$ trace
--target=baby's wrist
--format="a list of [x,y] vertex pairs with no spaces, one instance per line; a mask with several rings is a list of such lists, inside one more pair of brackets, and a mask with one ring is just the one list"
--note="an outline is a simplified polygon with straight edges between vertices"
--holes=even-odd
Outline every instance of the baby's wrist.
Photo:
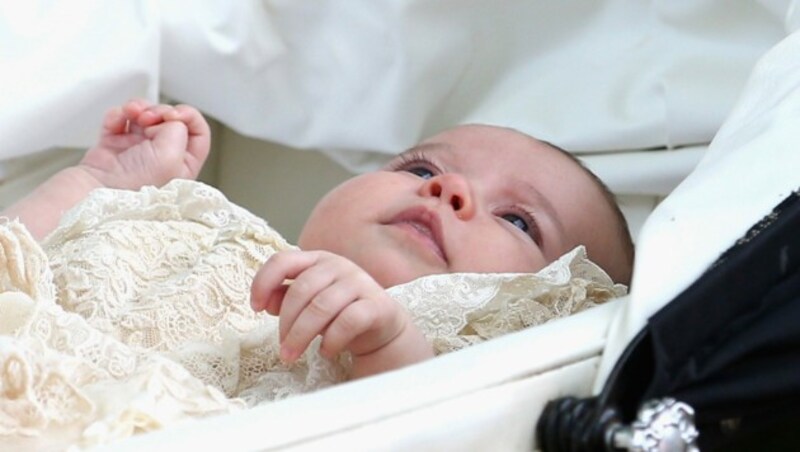
[[70,183],[70,186],[75,187],[86,193],[98,188],[107,188],[108,186],[104,181],[104,179],[97,169],[91,167],[84,164],[80,164],[67,168],[61,171],[57,176],[66,180]]
[[62,214],[86,197],[88,193],[95,189],[103,186],[96,177],[76,166],[63,169],[52,176],[26,196],[4,211],[4,215],[10,218],[18,218],[28,229],[35,238],[40,240],[46,237],[58,224]]
[[113,183],[109,183],[109,176],[103,171],[84,163],[80,163],[66,169],[62,172],[66,173],[66,177],[73,179],[75,184],[77,184],[87,190],[88,192],[97,188],[118,188]]
[[404,325],[403,330],[389,342],[378,349],[366,354],[353,356],[354,364],[352,378],[358,378],[396,369],[420,362],[433,357],[434,355],[433,347],[421,331],[410,321]]

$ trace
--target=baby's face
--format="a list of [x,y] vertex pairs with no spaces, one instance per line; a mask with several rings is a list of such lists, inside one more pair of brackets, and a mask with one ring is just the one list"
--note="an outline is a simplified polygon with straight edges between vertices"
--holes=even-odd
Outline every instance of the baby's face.
[[616,251],[615,229],[616,219],[601,191],[576,163],[547,145],[510,129],[473,125],[454,128],[433,137],[397,157],[383,170],[354,177],[328,193],[313,210],[299,238],[300,247],[307,250],[322,249],[345,256],[361,266],[386,288],[424,275],[457,272],[533,272],[539,270],[579,244],[586,245],[590,258],[603,267]]

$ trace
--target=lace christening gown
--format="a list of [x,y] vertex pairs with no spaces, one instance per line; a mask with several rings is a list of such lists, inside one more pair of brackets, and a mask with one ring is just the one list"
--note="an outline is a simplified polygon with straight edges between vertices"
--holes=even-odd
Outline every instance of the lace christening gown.
[[[349,361],[345,354],[332,362],[318,357],[316,341],[295,365],[287,366],[278,359],[277,318],[249,309],[250,282],[259,266],[274,252],[293,247],[263,221],[230,202],[217,190],[197,182],[177,180],[160,189],[149,187],[137,192],[102,189],[94,191],[84,202],[66,214],[58,228],[40,246],[17,221],[3,221],[0,230],[0,443],[11,448],[82,447],[105,443],[189,419],[226,413],[331,385],[347,378]],[[392,297],[407,307],[438,353],[453,351],[487,339],[573,313],[623,294],[624,288],[613,284],[603,271],[586,259],[583,248],[577,248],[537,274],[461,274],[428,276],[388,290]]]

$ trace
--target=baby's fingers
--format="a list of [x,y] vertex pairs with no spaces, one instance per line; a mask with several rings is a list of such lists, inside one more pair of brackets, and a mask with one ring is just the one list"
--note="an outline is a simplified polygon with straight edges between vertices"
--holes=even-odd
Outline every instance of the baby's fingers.
[[[263,310],[267,311],[271,315],[278,316],[282,307],[283,301],[287,291],[291,283],[290,281],[285,281],[282,285],[271,291],[266,297]],[[254,308],[257,312],[259,310]]]
[[151,105],[146,99],[131,99],[121,106],[111,108],[106,114],[103,121],[103,135],[120,135],[130,133],[141,133],[142,129],[137,123],[139,116]]
[[104,135],[117,135],[127,132],[127,127],[128,119],[121,107],[115,107],[106,112],[103,122],[103,131]]
[[284,341],[303,311],[307,309],[321,293],[334,283],[338,274],[335,268],[331,268],[329,260],[323,259],[315,259],[314,264],[305,269],[294,277],[294,280],[287,289],[280,308],[280,323],[279,327],[280,341]]
[[177,120],[186,123],[190,136],[203,135],[205,136],[210,135],[210,129],[208,123],[200,112],[193,107],[183,104],[178,104],[165,114],[165,120]]
[[337,317],[330,323],[324,333],[320,349],[320,354],[327,358],[331,358],[347,348],[355,339],[374,328],[377,321],[377,316],[369,300],[362,299],[351,303],[344,307]]
[[189,141],[187,147],[189,158],[187,163],[194,171],[198,173],[209,153],[211,142],[211,132],[208,123],[200,112],[196,109],[190,106],[181,104],[174,107],[174,109],[165,115],[165,119],[170,120],[177,120],[183,122],[187,127],[189,135]]
[[275,291],[282,291],[278,294],[281,301],[286,290],[284,283],[288,279],[293,279],[303,271],[316,262],[315,254],[294,250],[279,252],[272,256],[257,272],[251,286],[251,308],[258,312],[270,308],[269,312],[274,315],[278,313],[273,311],[275,303]]
[[[284,361],[291,362],[297,359],[317,335],[323,334],[331,322],[337,322],[340,315],[354,300],[357,294],[350,285],[341,283],[334,283],[315,294],[305,305],[293,322],[285,320],[284,312],[281,313],[281,327],[288,325],[288,329],[283,337],[281,347],[281,357]],[[284,306],[296,306],[291,303],[285,302]],[[287,299],[293,289],[290,288]]]
[[[174,168],[179,164],[182,159],[182,152],[178,151],[186,146],[187,138],[186,129],[185,125],[179,122],[166,122],[144,128],[143,135],[152,141],[153,147],[158,153],[159,169],[165,169]],[[166,170],[164,173],[167,179],[160,183],[166,183],[169,179],[175,175]]]
[[142,111],[135,120],[138,125],[142,127],[146,127],[162,123],[169,120],[170,116],[174,114],[175,107],[164,104],[160,104],[147,107]]

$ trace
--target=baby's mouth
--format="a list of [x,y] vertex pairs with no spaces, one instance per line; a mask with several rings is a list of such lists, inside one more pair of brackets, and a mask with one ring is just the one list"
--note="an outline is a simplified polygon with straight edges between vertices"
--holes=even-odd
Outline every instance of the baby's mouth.
[[447,256],[443,244],[441,230],[441,222],[436,214],[424,208],[414,208],[403,212],[389,223],[403,229],[419,241],[443,262],[447,264]]

